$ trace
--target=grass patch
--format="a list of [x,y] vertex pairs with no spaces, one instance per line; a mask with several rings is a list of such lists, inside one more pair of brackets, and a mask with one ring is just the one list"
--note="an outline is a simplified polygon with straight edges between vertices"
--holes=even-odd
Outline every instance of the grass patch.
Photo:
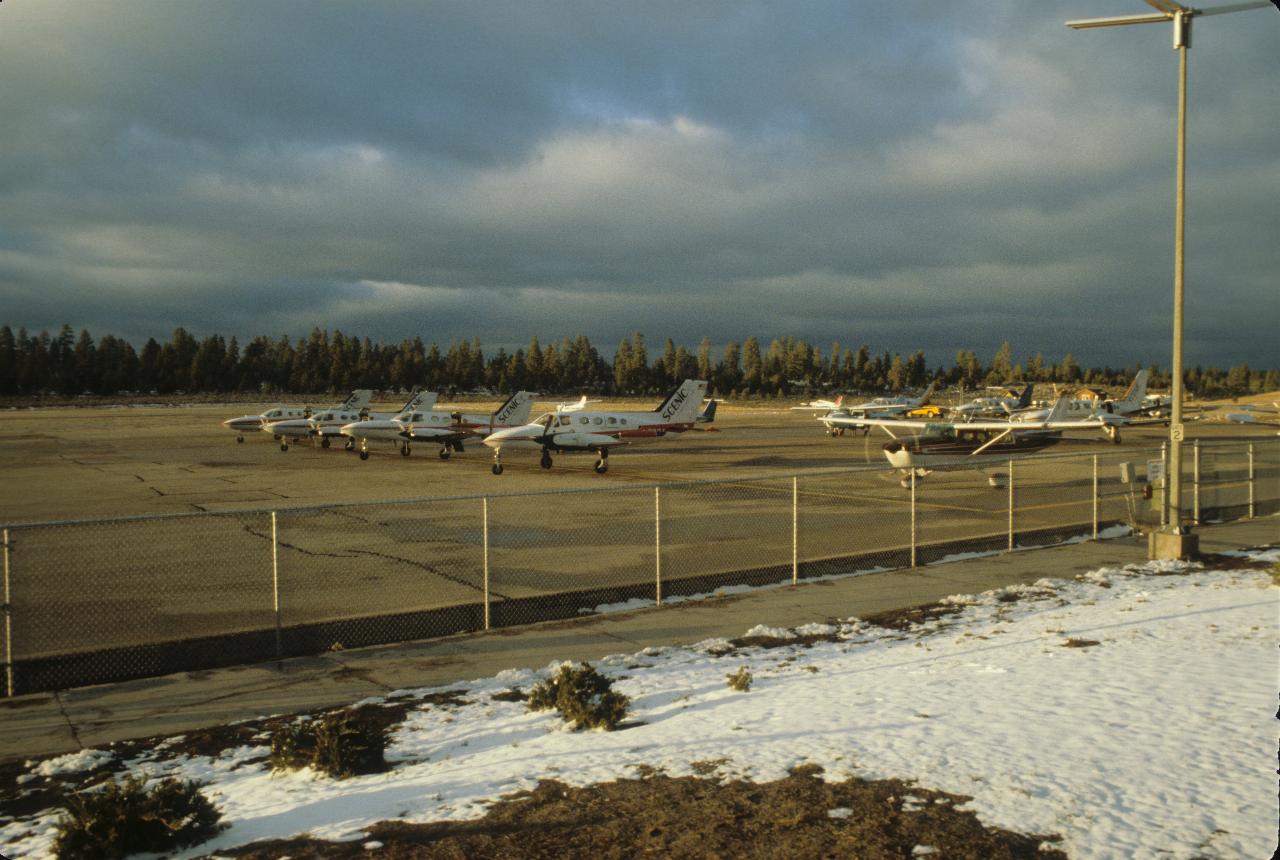
[[[601,857],[853,857],[875,860],[911,858],[916,845],[932,846],[950,860],[1065,860],[1066,855],[1052,845],[1058,837],[1023,834],[983,825],[974,812],[958,808],[970,798],[928,790],[900,780],[823,780],[819,766],[796,767],[786,778],[766,783],[692,776],[676,778],[651,770],[637,778],[579,787],[550,780],[494,803],[482,819],[419,824],[384,822],[370,827],[365,838],[342,844],[304,838],[258,842],[236,849],[218,851],[220,856],[273,860],[288,857],[358,858],[371,856],[363,847],[365,841],[380,841],[379,856],[411,858],[485,858],[518,857],[532,860],[597,860]],[[719,762],[709,761],[697,764],[709,771]]]

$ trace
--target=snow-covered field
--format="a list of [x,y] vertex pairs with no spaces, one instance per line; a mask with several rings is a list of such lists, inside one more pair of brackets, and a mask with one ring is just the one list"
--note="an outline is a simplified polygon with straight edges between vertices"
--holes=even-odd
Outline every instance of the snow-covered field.
[[[852,620],[835,627],[743,631],[754,636],[832,635],[837,641],[769,648],[732,648],[723,640],[612,657],[597,664],[633,702],[629,720],[641,723],[613,733],[567,731],[554,712],[529,713],[523,704],[492,699],[514,687],[525,688],[556,670],[514,671],[452,687],[470,704],[413,710],[387,746],[390,772],[338,782],[302,772],[272,776],[262,747],[236,748],[216,758],[154,759],[150,753],[130,763],[131,769],[202,780],[231,828],[181,857],[303,831],[327,838],[360,839],[364,827],[383,818],[422,821],[480,816],[489,801],[550,776],[577,785],[637,775],[638,765],[689,775],[692,763],[723,759],[719,774],[772,781],[800,763],[819,763],[829,777],[911,778],[923,787],[965,794],[984,823],[1019,831],[1062,835],[1061,847],[1073,858],[1269,857],[1276,845],[1277,690],[1280,685],[1280,591],[1266,572],[1208,571],[1185,565],[1153,563],[948,599],[960,610],[901,632]],[[10,857],[45,857],[52,843],[54,814],[0,825],[1,852]],[[105,753],[85,752],[31,765],[44,774],[80,769]],[[730,690],[724,676],[745,665],[756,679],[749,693]],[[1253,557],[1280,561],[1280,550]]]

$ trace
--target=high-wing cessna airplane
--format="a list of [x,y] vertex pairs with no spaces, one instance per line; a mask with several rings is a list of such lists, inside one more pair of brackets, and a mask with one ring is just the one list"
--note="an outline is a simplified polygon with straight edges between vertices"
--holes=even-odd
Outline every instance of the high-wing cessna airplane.
[[601,475],[608,470],[608,451],[617,446],[660,438],[670,433],[679,433],[694,429],[700,418],[706,423],[714,419],[714,401],[700,416],[699,409],[707,389],[707,381],[687,379],[653,411],[602,411],[550,412],[528,425],[498,431],[484,438],[484,444],[494,450],[493,474],[500,475],[503,471],[501,457],[504,450],[541,450],[541,467],[548,470],[552,465],[552,453],[593,452],[598,457],[594,470]]
[[[332,438],[339,436],[341,427],[353,421],[365,420],[371,417],[386,418],[396,414],[391,412],[371,413],[367,410],[368,396],[353,406],[349,397],[347,403],[331,408],[312,411],[307,417],[294,417],[265,423],[261,429],[280,442],[281,451],[287,451],[290,445],[305,439],[319,439],[322,447],[328,448]],[[415,392],[406,405],[429,400],[433,404],[437,396],[435,392]],[[348,451],[353,446],[347,445]]]
[[[245,432],[262,430],[267,424],[292,419],[308,419],[314,410],[308,407],[275,406],[257,415],[247,415],[228,419],[221,424],[237,432],[237,443],[243,443]],[[334,409],[358,412],[367,407],[373,392],[366,389],[353,390],[348,397]]]
[[535,392],[519,391],[510,397],[491,414],[477,413],[463,413],[459,411],[422,409],[408,410],[390,419],[370,421],[356,421],[341,428],[341,433],[351,438],[353,444],[358,440],[361,460],[368,459],[368,443],[370,439],[390,441],[399,445],[402,456],[410,456],[412,441],[432,442],[440,445],[439,457],[447,460],[453,451],[463,451],[464,440],[471,437],[487,435],[505,428],[518,427],[528,422],[535,396]]
[[866,418],[895,418],[903,415],[913,409],[923,406],[933,394],[935,384],[931,383],[924,393],[918,399],[904,396],[883,397],[855,405],[842,405],[833,409],[825,415],[819,418],[826,426],[828,435],[835,436],[843,435],[845,430],[851,428],[869,431],[869,424],[855,419]]
[[837,419],[851,422],[855,421],[881,428],[893,438],[882,447],[889,464],[909,475],[902,483],[908,486],[910,473],[914,470],[917,477],[922,477],[935,467],[974,466],[978,457],[1005,458],[1012,454],[1038,451],[1062,441],[1062,430],[1099,429],[1106,431],[1108,426],[1100,416],[1077,420],[1067,417],[1066,398],[1057,401],[1044,418],[1039,420],[1022,420],[925,423],[900,419]]
[[598,400],[588,400],[587,395],[583,394],[578,401],[568,402],[564,402],[556,404],[557,411],[564,412],[573,412],[583,410],[588,404],[602,402]]

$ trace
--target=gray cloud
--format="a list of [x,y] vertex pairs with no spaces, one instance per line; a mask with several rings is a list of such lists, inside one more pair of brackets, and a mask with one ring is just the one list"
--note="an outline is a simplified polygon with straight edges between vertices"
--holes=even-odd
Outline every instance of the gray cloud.
[[[0,76],[23,85],[0,88],[0,321],[36,329],[70,323],[141,340],[182,325],[198,332],[300,334],[316,325],[388,339],[417,335],[442,342],[479,335],[488,347],[584,333],[606,348],[634,329],[685,342],[785,335],[902,351],[924,348],[940,362],[962,347],[990,353],[1005,339],[1019,352],[1074,353],[1088,363],[1169,363],[1175,60],[1165,25],[1078,33],[1063,27],[1059,12],[1018,3],[901,4],[341,3],[13,2],[0,6]],[[1276,54],[1280,17],[1266,9],[1198,23],[1193,55],[1188,244],[1188,361],[1274,366],[1280,171]],[[1123,13],[1123,2],[1103,0],[1073,6],[1070,17]]]

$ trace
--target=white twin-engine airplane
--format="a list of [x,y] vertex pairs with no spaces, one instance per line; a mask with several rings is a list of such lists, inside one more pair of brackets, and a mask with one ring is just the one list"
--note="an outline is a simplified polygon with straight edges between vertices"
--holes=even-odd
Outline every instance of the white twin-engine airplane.
[[924,393],[918,399],[905,396],[883,397],[855,405],[842,405],[833,409],[820,419],[826,427],[829,435],[835,436],[842,435],[847,428],[869,430],[869,424],[855,419],[870,418],[896,418],[915,408],[925,405],[934,392],[935,384],[931,383]]
[[[310,407],[275,406],[257,415],[247,415],[229,419],[222,422],[224,426],[237,432],[237,443],[243,443],[245,432],[262,430],[267,424],[294,419],[308,419],[313,411]],[[365,389],[359,389],[351,392],[347,399],[334,409],[358,412],[366,408],[372,397],[373,391]]]
[[[1117,442],[1119,437],[1109,431],[1113,429],[1101,415],[1072,420],[1068,415],[1068,401],[1063,398],[1058,400],[1043,418],[999,421],[925,422],[897,419],[868,418],[835,420],[852,422],[858,420],[863,424],[881,428],[893,438],[883,446],[884,455],[892,467],[909,475],[914,470],[919,478],[933,468],[952,466],[973,466],[976,458],[984,456],[1003,459],[1015,453],[1032,453],[1060,442],[1064,430],[1100,429]],[[904,479],[903,486],[909,486],[908,479]]]
[[669,433],[679,433],[694,429],[696,424],[714,421],[715,405],[714,399],[700,415],[699,409],[707,389],[707,381],[687,379],[653,411],[558,411],[545,414],[533,423],[492,433],[482,441],[494,451],[493,474],[500,475],[503,471],[501,457],[504,450],[540,450],[543,469],[552,468],[552,453],[594,452],[598,457],[594,469],[600,475],[608,470],[608,453],[611,448],[635,442],[660,438]]
[[359,442],[361,460],[368,459],[368,444],[371,439],[389,441],[399,445],[402,456],[409,456],[412,442],[421,441],[440,444],[439,457],[447,460],[453,451],[463,452],[466,438],[487,435],[504,428],[519,427],[528,421],[535,396],[535,392],[517,391],[491,414],[431,409],[429,404],[425,409],[410,408],[392,418],[379,420],[355,421],[342,427],[340,432],[350,438],[349,446]]
[[[368,398],[354,408],[349,397],[348,402],[333,408],[314,411],[307,417],[285,419],[265,424],[262,429],[280,442],[282,451],[287,451],[290,444],[305,439],[319,439],[321,447],[328,448],[332,439],[342,437],[341,428],[350,422],[390,417],[397,413],[387,412],[369,412],[367,408]],[[424,403],[427,409],[436,402],[437,392],[416,391],[401,409],[421,408]],[[353,443],[348,439],[347,450],[353,449]]]
[[[1135,419],[1144,414],[1148,372],[1145,368],[1138,371],[1133,381],[1123,397],[1117,400],[1096,401],[1092,400],[1063,400],[1066,404],[1066,415],[1070,418],[1085,418],[1095,416],[1101,417],[1108,426],[1114,427],[1118,425],[1136,423]],[[1014,411],[1013,417],[1018,420],[1036,421],[1045,418],[1051,410],[1045,408],[1031,408]]]

